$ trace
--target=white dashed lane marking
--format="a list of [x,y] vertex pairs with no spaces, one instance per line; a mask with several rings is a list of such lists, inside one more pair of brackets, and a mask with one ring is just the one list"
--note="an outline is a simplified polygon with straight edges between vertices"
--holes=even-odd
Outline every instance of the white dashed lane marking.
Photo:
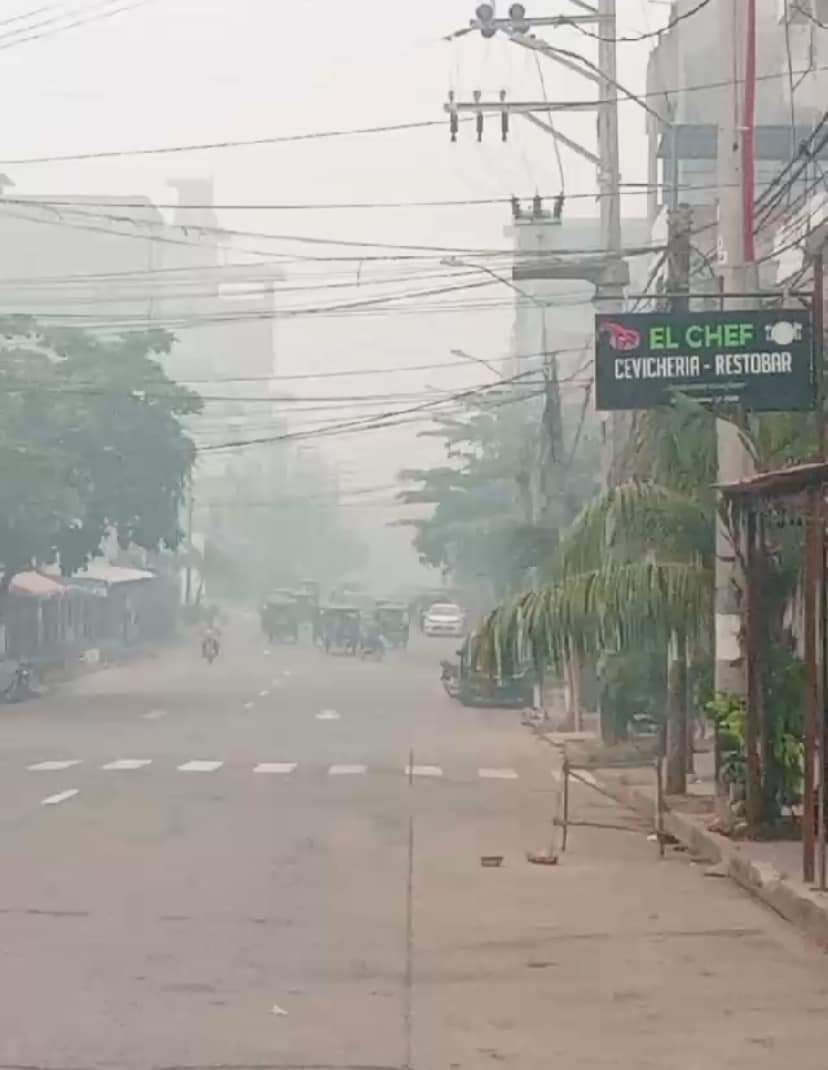
[[253,701],[248,702],[244,704],[244,710],[248,710],[252,709],[255,705]]
[[264,689],[266,690],[262,690],[258,693],[260,698],[264,698],[268,696],[270,692],[268,691],[270,690]]
[[317,719],[323,721],[331,721],[340,719],[340,715],[336,710],[326,709],[315,715]]
[[143,718],[149,720],[159,720],[167,716],[167,711],[160,709],[154,709],[143,715]]
[[178,766],[178,770],[182,772],[188,772],[207,773],[216,771],[224,764],[223,761],[213,760],[192,760]]
[[36,772],[45,771],[59,771],[67,769],[76,765],[81,764],[81,760],[56,760],[52,761],[44,761],[27,766],[27,770]]
[[[230,770],[238,772],[288,776],[301,768],[310,773],[320,768],[317,764],[292,761],[265,761],[248,764],[233,760],[229,766],[224,759],[191,759],[175,766],[176,771],[184,773],[214,773],[226,766]],[[137,771],[153,765],[156,769],[163,769],[165,763],[151,758],[118,758],[101,763],[100,759],[92,764],[95,769],[111,773]],[[320,767],[330,776],[364,775],[370,772],[378,774],[391,772],[387,767],[378,766],[374,767],[360,763],[339,763]],[[443,767],[436,765],[416,764],[397,768],[397,773],[409,778],[437,779],[445,776]],[[481,779],[518,782],[522,775],[512,767],[481,767],[476,769],[476,778]],[[79,759],[41,761],[25,767],[28,771],[38,773],[63,771],[82,764]],[[591,773],[578,770],[577,774],[590,784],[596,783]],[[549,774],[560,784],[561,773],[553,769]],[[458,770],[459,775],[463,780],[463,772]],[[464,774],[467,779],[471,769]]]
[[415,765],[413,766],[407,766],[405,770],[406,775],[410,776],[429,777],[440,777],[444,774],[441,766],[427,765]]
[[79,789],[70,789],[60,793],[46,797],[41,801],[41,805],[46,806],[50,806],[57,805],[79,794]]

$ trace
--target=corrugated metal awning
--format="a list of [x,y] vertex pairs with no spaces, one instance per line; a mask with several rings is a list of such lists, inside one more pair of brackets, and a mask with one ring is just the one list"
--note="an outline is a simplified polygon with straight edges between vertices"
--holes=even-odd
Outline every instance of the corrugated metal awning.
[[39,597],[46,598],[57,597],[65,593],[66,589],[65,585],[58,581],[34,571],[19,572],[12,580],[9,589],[11,593],[33,597]]

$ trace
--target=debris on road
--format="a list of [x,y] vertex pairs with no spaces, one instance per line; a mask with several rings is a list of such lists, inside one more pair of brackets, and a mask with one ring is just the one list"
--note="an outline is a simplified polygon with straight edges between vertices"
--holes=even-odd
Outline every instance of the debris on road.
[[558,856],[550,852],[542,853],[537,853],[527,852],[527,860],[530,864],[551,866],[558,864]]
[[496,868],[501,866],[503,861],[503,856],[499,855],[493,855],[489,856],[485,855],[480,858],[482,868]]

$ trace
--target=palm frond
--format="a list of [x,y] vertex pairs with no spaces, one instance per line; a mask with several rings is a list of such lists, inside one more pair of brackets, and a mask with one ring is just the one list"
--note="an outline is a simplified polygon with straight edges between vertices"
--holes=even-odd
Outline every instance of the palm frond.
[[704,554],[712,549],[712,514],[705,504],[688,495],[659,484],[633,480],[608,489],[591,501],[577,517],[561,542],[556,571],[559,576],[599,569],[608,559],[625,560],[631,556],[639,557],[650,548],[669,549],[674,552]]

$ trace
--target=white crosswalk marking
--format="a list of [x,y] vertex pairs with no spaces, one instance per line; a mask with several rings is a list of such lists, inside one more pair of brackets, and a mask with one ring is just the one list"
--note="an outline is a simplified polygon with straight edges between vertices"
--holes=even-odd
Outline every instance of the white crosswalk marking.
[[440,777],[444,774],[441,766],[427,765],[406,766],[405,772],[407,776],[432,777]]
[[178,766],[178,770],[184,772],[212,772],[217,770],[224,764],[223,761],[207,760],[192,760]]
[[367,767],[364,765],[354,764],[352,765],[345,764],[341,765],[331,765],[328,771],[328,775],[360,775],[367,773]]
[[254,767],[253,773],[276,774],[291,774],[297,767],[297,763],[281,762],[283,763],[268,762],[260,763]]
[[103,765],[101,768],[107,771],[124,771],[137,770],[145,767],[151,764],[152,759],[119,759]]
[[67,769],[76,765],[81,764],[81,760],[55,760],[51,761],[44,761],[27,766],[28,771],[59,771]]
[[45,798],[41,801],[41,805],[46,806],[50,806],[57,805],[79,794],[79,789],[70,789]]
[[481,778],[491,779],[514,780],[518,779],[518,774],[514,769],[508,768],[480,768],[477,775]]

